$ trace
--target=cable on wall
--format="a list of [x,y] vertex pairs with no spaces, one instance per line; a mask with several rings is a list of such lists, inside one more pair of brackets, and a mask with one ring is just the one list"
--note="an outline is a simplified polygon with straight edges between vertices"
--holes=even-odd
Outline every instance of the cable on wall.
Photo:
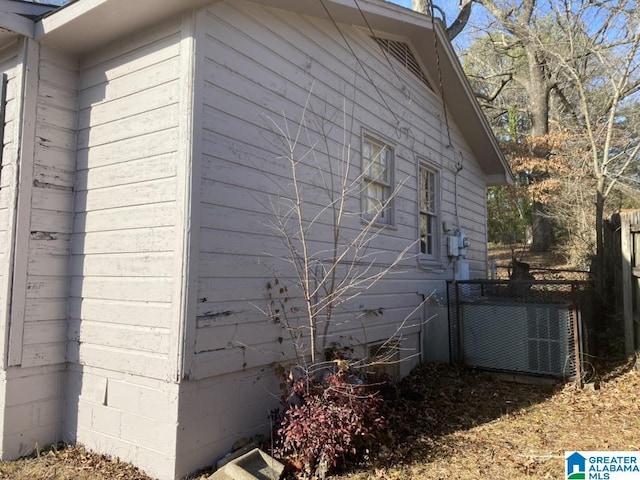
[[439,87],[443,108],[443,112],[448,141],[448,147],[453,148],[453,144],[451,138],[448,116],[445,99],[445,90],[442,77],[441,61],[438,49],[439,45],[438,39],[435,28],[435,8],[433,2],[430,2],[430,9],[432,29],[434,37],[434,50],[436,57]]
[[411,98],[410,91],[406,86],[390,59],[387,53],[378,42],[378,38],[371,26],[363,11],[360,6],[358,0],[353,0],[370,33],[378,45],[389,66],[395,75],[398,81],[402,87],[401,89],[405,96],[408,101],[411,102]]
[[[432,29],[434,37],[434,48],[436,59],[439,86],[443,109],[444,120],[448,143],[447,147],[450,148],[453,154],[453,160],[455,164],[454,181],[454,204],[457,227],[459,230],[461,227],[460,222],[459,209],[458,186],[458,178],[459,174],[463,169],[463,163],[464,157],[462,151],[456,152],[451,137],[451,132],[445,99],[445,89],[442,77],[442,73],[440,55],[438,50],[439,44],[435,28],[435,5],[430,1],[430,8]],[[457,152],[460,156],[460,160],[455,159]]]
[[[459,174],[463,168],[462,163],[462,154],[460,151],[461,160],[456,163],[456,170],[454,174],[454,196],[455,194],[454,202],[454,206],[457,226],[459,230],[461,227],[460,223],[459,208],[458,185],[458,178]],[[455,150],[454,153],[455,156]]]
[[400,120],[393,109],[390,106],[380,90],[373,81],[366,69],[364,63],[360,59],[343,33],[335,19],[325,4],[324,0],[319,0],[323,8],[343,40],[349,50],[356,60],[359,66],[362,68],[363,72],[379,96],[389,112],[392,114],[396,122],[396,126],[400,124]]

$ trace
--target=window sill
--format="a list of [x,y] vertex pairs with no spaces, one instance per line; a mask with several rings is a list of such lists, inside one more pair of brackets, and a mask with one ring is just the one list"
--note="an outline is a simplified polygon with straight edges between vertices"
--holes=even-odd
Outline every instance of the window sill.
[[368,220],[365,218],[361,218],[361,224],[364,225],[370,225],[371,229],[372,228],[383,230],[396,231],[399,229],[396,225],[373,221]]
[[448,265],[430,256],[427,256],[421,253],[418,257],[418,267],[424,270],[430,271],[434,273],[444,273],[448,269]]

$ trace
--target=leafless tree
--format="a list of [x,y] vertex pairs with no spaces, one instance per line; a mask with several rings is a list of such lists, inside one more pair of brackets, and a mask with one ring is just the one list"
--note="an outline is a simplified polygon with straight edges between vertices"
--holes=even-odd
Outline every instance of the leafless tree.
[[594,181],[593,200],[595,204],[596,270],[599,292],[603,291],[604,254],[603,225],[606,201],[619,184],[629,180],[628,175],[640,160],[640,132],[626,121],[625,107],[630,103],[638,104],[638,94],[640,90],[640,17],[638,13],[638,3],[634,0],[621,0],[609,2],[575,1],[554,5],[553,18],[561,33],[563,44],[549,47],[548,52],[561,67],[561,79],[572,87],[575,93],[576,109],[579,113],[579,122],[574,131],[583,139],[585,152],[584,165],[589,171]]
[[471,14],[473,0],[461,0],[459,4],[460,10],[454,21],[450,24],[448,24],[446,14],[444,10],[430,0],[412,0],[412,6],[413,10],[435,17],[437,11],[437,15],[445,25],[448,38],[451,41],[457,37],[464,29],[468,22]]
[[[337,147],[329,142],[329,121],[322,115],[317,115],[312,112],[308,101],[298,121],[269,119],[272,129],[282,141],[282,154],[279,160],[288,163],[291,182],[286,191],[273,199],[273,221],[270,226],[285,245],[285,254],[278,256],[293,274],[293,292],[280,281],[272,297],[274,304],[266,313],[273,319],[275,315],[292,334],[300,359],[308,353],[314,366],[321,360],[320,354],[327,349],[334,318],[343,309],[353,305],[358,297],[369,291],[385,277],[397,271],[402,262],[409,257],[416,242],[407,242],[394,251],[381,250],[375,244],[388,227],[379,221],[405,182],[399,181],[389,195],[364,217],[359,207],[362,194],[373,173],[355,163],[349,139],[346,111],[342,114],[343,143]],[[388,341],[390,346],[401,335],[405,322],[401,322],[396,333]],[[310,189],[306,183],[312,177],[317,183],[317,188]],[[302,316],[301,325],[290,319]],[[372,313],[360,310],[355,317]],[[301,301],[301,307],[294,307],[295,299]],[[308,126],[310,122],[316,122],[312,131]],[[303,344],[308,338],[308,350]],[[382,309],[372,314],[383,314]]]

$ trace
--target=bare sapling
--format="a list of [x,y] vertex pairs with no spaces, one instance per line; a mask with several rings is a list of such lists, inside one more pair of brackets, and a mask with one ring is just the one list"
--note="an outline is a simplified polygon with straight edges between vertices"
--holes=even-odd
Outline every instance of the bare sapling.
[[[281,142],[282,155],[277,160],[286,162],[291,177],[286,192],[281,190],[272,200],[273,220],[269,226],[282,241],[285,254],[275,256],[289,267],[289,286],[282,277],[268,284],[270,304],[266,312],[272,319],[282,323],[295,343],[298,360],[309,357],[312,365],[317,365],[323,361],[321,354],[327,350],[336,315],[351,312],[355,321],[362,315],[354,307],[359,297],[369,291],[384,278],[398,272],[402,262],[412,256],[415,241],[409,241],[393,252],[376,248],[376,242],[388,229],[388,225],[380,221],[407,180],[398,181],[387,197],[377,202],[368,202],[368,211],[362,212],[361,200],[369,182],[377,174],[360,167],[359,157],[351,147],[346,108],[342,112],[342,140],[337,142],[331,138],[332,120],[312,112],[309,95],[300,117],[293,125],[285,115],[280,121],[268,120]],[[304,318],[301,323],[293,320],[300,317]]]
[[[291,343],[296,357],[293,364],[278,367],[283,386],[282,409],[276,418],[274,455],[285,460],[305,478],[324,478],[342,461],[371,451],[385,424],[384,401],[380,392],[381,384],[366,377],[368,370],[410,358],[412,353],[399,354],[404,344],[403,333],[422,304],[418,305],[403,319],[393,323],[391,335],[359,357],[354,354],[355,348],[368,344],[367,324],[385,313],[385,304],[366,309],[364,304],[380,290],[375,288],[385,278],[400,272],[404,262],[413,256],[417,241],[396,240],[390,249],[388,216],[395,199],[407,180],[400,180],[382,196],[367,195],[371,182],[379,181],[382,174],[371,165],[383,160],[374,156],[371,162],[361,161],[359,151],[352,148],[351,137],[360,141],[360,135],[352,135],[345,106],[340,115],[314,114],[309,93],[299,120],[292,122],[285,116],[278,120],[268,119],[282,153],[277,160],[286,164],[286,180],[278,182],[278,192],[271,200],[273,215],[269,227],[283,243],[279,253],[269,252],[284,266],[267,285],[268,306],[261,310],[287,333],[280,338]],[[362,332],[355,338],[341,333],[355,330]]]

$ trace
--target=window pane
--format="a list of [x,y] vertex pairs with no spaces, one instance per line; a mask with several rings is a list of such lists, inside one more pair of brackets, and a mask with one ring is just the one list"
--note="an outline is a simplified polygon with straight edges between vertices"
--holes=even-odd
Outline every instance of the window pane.
[[420,243],[421,253],[430,255],[434,255],[435,241],[435,217],[430,215],[422,214],[420,216]]
[[363,172],[366,184],[362,195],[364,216],[369,219],[374,218],[382,223],[391,223],[391,214],[392,210],[390,202],[393,160],[393,152],[391,148],[383,142],[378,142],[364,137],[362,148]]
[[363,141],[363,157],[367,163],[367,165],[372,156],[371,152],[372,148],[372,144],[369,142],[365,141],[364,143]]
[[419,190],[418,194],[419,212],[419,229],[420,253],[435,257],[438,239],[438,221],[437,212],[438,208],[437,201],[437,172],[424,165],[420,165],[419,170]]
[[372,195],[374,197],[381,202],[381,203],[385,201],[386,197],[385,193],[387,189],[383,186],[379,184],[375,183],[370,183]]
[[419,186],[419,208],[422,212],[427,210],[427,198],[425,192],[424,187],[427,183],[426,176],[427,178],[427,170],[421,166],[419,172],[420,177]]
[[386,147],[384,147],[377,152],[377,159],[378,170],[377,174],[380,176],[376,177],[382,182],[388,183],[388,151]]
[[374,182],[369,182],[365,194],[365,211],[370,217],[377,215],[381,218],[386,218],[386,213],[383,208],[385,203],[387,200],[387,194],[388,188],[383,185],[378,184]]
[[383,183],[390,183],[389,173],[390,151],[388,147],[384,145],[379,145],[365,140],[363,147],[363,156],[365,164],[365,175],[370,178]]
[[420,193],[420,210],[431,213],[435,213],[436,209],[436,173],[424,167],[420,167],[420,185],[422,190]]
[[429,213],[435,213],[436,207],[436,176],[434,172],[428,170],[428,189],[427,187],[428,195],[428,207],[427,209]]

